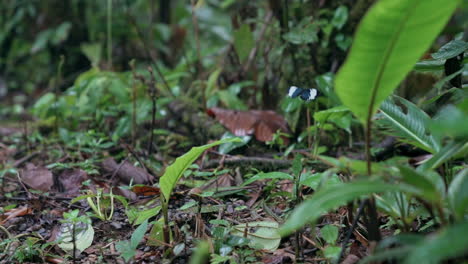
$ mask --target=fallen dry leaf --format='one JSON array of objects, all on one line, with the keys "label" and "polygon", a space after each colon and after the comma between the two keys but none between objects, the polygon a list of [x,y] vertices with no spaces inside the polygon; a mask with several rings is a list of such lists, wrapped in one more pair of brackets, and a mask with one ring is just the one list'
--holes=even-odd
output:
[{"label": "fallen dry leaf", "polygon": [[88,179],[88,176],[86,172],[80,169],[67,169],[62,172],[58,177],[58,181],[63,191],[67,195],[74,196],[79,194],[82,184],[82,182]]},{"label": "fallen dry leaf", "polygon": [[6,211],[7,212],[3,215],[0,215],[0,219],[3,218],[3,219],[0,223],[0,225],[2,225],[6,223],[9,220],[16,217],[25,215],[32,214],[32,209],[27,207],[19,207],[21,208],[16,208]]},{"label": "fallen dry leaf", "polygon": [[123,164],[117,164],[113,158],[106,158],[102,163],[103,169],[108,172],[114,174],[117,170],[116,176],[120,178],[123,181],[128,184],[128,183],[133,182],[133,184],[146,184],[152,181],[154,177],[146,172],[144,169],[134,166],[125,160]]},{"label": "fallen dry leaf", "polygon": [[[271,141],[274,135],[278,130],[284,133],[290,133],[287,122],[285,120],[282,116],[273,111],[257,110],[242,111],[225,109],[216,107],[207,109],[208,115],[215,118],[232,133],[237,136],[254,135],[257,140],[262,142]],[[289,140],[285,137],[282,138],[287,145]]]},{"label": "fallen dry leaf", "polygon": [[53,175],[51,171],[44,167],[37,167],[33,164],[29,163],[26,165],[26,169],[21,170],[20,177],[23,182],[28,186],[33,189],[38,190],[44,192],[49,192],[54,183],[53,179]]}]

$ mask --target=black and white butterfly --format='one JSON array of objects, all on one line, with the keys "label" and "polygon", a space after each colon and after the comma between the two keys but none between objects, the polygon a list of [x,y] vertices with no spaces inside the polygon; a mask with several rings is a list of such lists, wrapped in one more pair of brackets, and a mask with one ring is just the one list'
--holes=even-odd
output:
[{"label": "black and white butterfly", "polygon": [[315,99],[317,95],[317,90],[315,89],[307,89],[301,88],[294,86],[289,87],[288,96],[292,98],[299,97],[303,100],[306,101],[310,101]]}]

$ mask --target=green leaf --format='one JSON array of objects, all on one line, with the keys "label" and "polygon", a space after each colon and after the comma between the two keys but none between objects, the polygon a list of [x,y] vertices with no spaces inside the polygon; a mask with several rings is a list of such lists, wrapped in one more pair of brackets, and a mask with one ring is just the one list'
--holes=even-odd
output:
[{"label": "green leaf", "polygon": [[305,17],[298,25],[293,28],[287,33],[283,35],[283,39],[289,42],[297,45],[318,42],[318,37],[317,35],[319,28],[318,24],[313,21],[312,17]]},{"label": "green leaf", "polygon": [[424,72],[436,72],[444,70],[444,65],[445,61],[443,60],[424,60],[416,63],[414,67],[414,70]]},{"label": "green leaf", "polygon": [[413,263],[437,264],[446,259],[464,255],[468,250],[468,240],[465,235],[468,234],[468,223],[466,220],[465,222],[451,226],[437,233],[437,234],[428,236],[423,242],[416,245],[408,254],[404,262],[408,264]]},{"label": "green leaf", "polygon": [[239,57],[240,62],[243,63],[248,57],[255,43],[252,32],[251,33],[249,24],[245,23],[238,29],[234,31],[234,46],[237,53]]},{"label": "green leaf", "polygon": [[412,103],[402,98],[394,96],[406,107],[406,113],[396,104],[391,100],[385,100],[381,106],[381,112],[385,118],[384,124],[388,126],[402,138],[412,144],[429,152],[434,153],[440,150],[440,143],[428,132],[426,128],[431,118],[427,114]]},{"label": "green leaf", "polygon": [[440,165],[449,160],[455,156],[460,153],[465,153],[468,149],[468,142],[464,143],[465,142],[451,142],[445,146],[428,160],[424,162],[421,166],[418,167],[418,171],[424,171],[438,168]]},{"label": "green leaf", "polygon": [[[242,139],[241,140],[241,142],[232,142],[221,144],[219,147],[218,152],[222,154],[226,154],[233,150],[241,147],[244,146],[251,140],[252,136],[243,136],[238,138]],[[222,137],[222,139],[227,138],[231,138],[236,136],[231,133],[232,132],[225,132]]]},{"label": "green leaf", "polygon": [[136,249],[139,243],[143,238],[148,226],[148,220],[145,220],[142,224],[138,226],[138,227],[133,233],[131,237],[130,244],[132,247]]},{"label": "green leaf", "polygon": [[337,29],[341,29],[343,27],[346,22],[348,18],[348,10],[346,6],[340,5],[335,11],[334,16],[331,22],[331,24],[337,28]]},{"label": "green leaf", "polygon": [[443,46],[436,52],[431,54],[432,57],[437,60],[444,59],[444,60],[452,58],[462,53],[466,50],[468,49],[468,43],[462,40],[458,40],[456,39],[449,42]]},{"label": "green leaf", "polygon": [[291,233],[304,225],[315,221],[325,213],[340,206],[344,205],[348,202],[365,195],[369,195],[373,193],[392,191],[405,191],[420,195],[419,191],[411,187],[403,184],[390,184],[380,181],[363,180],[365,181],[357,181],[349,183],[333,185],[322,189],[312,195],[312,197],[304,202],[295,209],[292,214],[283,226],[281,227],[280,232],[283,236]]},{"label": "green leaf", "polygon": [[444,184],[442,178],[438,175],[434,175],[437,177],[431,177],[427,174],[429,173],[423,174],[411,168],[402,166],[398,168],[403,178],[403,181],[414,187],[418,188],[422,193],[422,197],[430,201],[439,201],[443,194],[443,193],[439,192],[440,184],[443,190]]},{"label": "green leaf", "polygon": [[468,126],[465,124],[468,124],[468,115],[458,108],[452,105],[448,105],[441,110],[434,119],[429,122],[429,129],[436,135],[450,137],[455,139],[458,141],[464,141],[468,140]]},{"label": "green leaf", "polygon": [[430,1],[424,0],[381,0],[372,6],[360,24],[355,35],[355,39],[347,59],[337,76],[335,84],[337,93],[344,105],[348,106],[358,118],[359,120],[364,121],[375,113],[381,103],[396,87],[428,48],[445,25],[457,6],[458,1],[434,0]]},{"label": "green leaf", "polygon": [[466,168],[458,173],[454,178],[451,183],[448,189],[448,198],[450,206],[452,209],[457,220],[463,220],[465,215],[468,211],[468,169]]},{"label": "green leaf", "polygon": [[224,143],[235,142],[243,142],[238,138],[230,138],[217,141],[213,143],[197,147],[194,147],[188,152],[182,156],[176,159],[174,163],[167,167],[165,173],[160,179],[160,188],[164,198],[167,203],[171,193],[180,178],[188,167],[206,150],[210,148]]},{"label": "green leaf", "polygon": [[[91,224],[80,221],[76,223],[67,222],[61,225],[60,231],[57,236],[58,246],[64,250],[69,251],[73,251],[73,240],[75,245],[75,249],[79,250],[81,252],[88,248],[92,244],[94,237],[94,230]],[[73,224],[75,227],[75,232],[73,232]],[[78,217],[76,215],[70,217]],[[73,238],[73,234],[75,235],[74,240]]]},{"label": "green leaf", "polygon": [[161,206],[156,206],[156,207],[144,210],[139,210],[139,211],[133,224],[136,225],[142,224],[143,222],[148,220],[150,218],[157,215],[160,211],[161,210]]},{"label": "green leaf", "polygon": [[286,173],[280,172],[273,172],[265,173],[261,172],[253,176],[243,183],[244,187],[246,185],[248,185],[258,180],[267,179],[286,179],[293,180],[294,178],[294,177]]},{"label": "green leaf", "polygon": [[329,244],[335,244],[335,243],[338,238],[339,230],[337,226],[331,225],[327,225],[322,228],[321,228],[320,232],[323,239]]},{"label": "green leaf", "polygon": [[337,259],[341,251],[341,247],[335,246],[327,246],[324,250],[324,256],[329,259]]},{"label": "green leaf", "polygon": [[281,238],[277,231],[279,226],[277,222],[269,221],[260,221],[256,222],[251,222],[234,226],[232,233],[234,236],[244,237],[245,229],[254,228],[257,230],[253,233],[247,232],[246,238],[250,240],[249,245],[255,248],[259,248],[272,251],[277,249],[280,243]]}]

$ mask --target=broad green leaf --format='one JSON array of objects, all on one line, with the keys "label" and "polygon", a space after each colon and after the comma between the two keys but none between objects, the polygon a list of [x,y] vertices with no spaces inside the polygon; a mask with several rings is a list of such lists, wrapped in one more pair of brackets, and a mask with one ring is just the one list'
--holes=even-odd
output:
[{"label": "broad green leaf", "polygon": [[148,226],[148,222],[146,219],[133,233],[130,241],[124,240],[126,241],[120,241],[116,243],[116,248],[121,254],[121,255],[127,262],[134,257],[136,253],[136,249],[138,245],[143,238]]},{"label": "broad green leaf", "polygon": [[364,121],[375,113],[381,103],[396,87],[428,48],[445,25],[460,1],[432,0],[381,0],[372,6],[360,24],[355,35],[355,40],[345,63],[338,73],[335,84],[337,93],[344,105],[348,106],[358,118],[359,120]]},{"label": "broad green leaf", "polygon": [[408,167],[400,166],[399,170],[404,182],[419,189],[422,193],[422,197],[430,201],[438,201],[444,195],[438,191],[440,184],[442,184],[442,188],[444,188],[444,184],[442,179],[439,175],[435,175],[439,178],[434,177],[430,177]]},{"label": "broad green leaf", "polygon": [[243,142],[238,138],[230,138],[217,141],[213,143],[197,147],[193,147],[190,151],[180,157],[176,159],[174,163],[167,167],[165,173],[160,179],[160,188],[164,198],[166,202],[168,201],[171,193],[180,178],[188,167],[206,150],[210,148],[224,143],[235,142]]},{"label": "broad green leaf", "polygon": [[252,48],[254,47],[255,43],[252,32],[251,33],[249,24],[245,23],[238,29],[234,31],[234,46],[237,53],[239,57],[240,62],[243,63],[248,57]]},{"label": "broad green leaf", "polygon": [[335,11],[333,19],[331,20],[331,24],[337,28],[337,29],[341,29],[344,25],[346,22],[348,18],[348,9],[346,6],[342,5],[340,5]]},{"label": "broad green leaf", "polygon": [[341,184],[334,185],[324,188],[313,194],[311,198],[308,199],[296,208],[283,226],[281,227],[280,232],[283,236],[289,234],[306,224],[314,222],[325,213],[340,206],[344,205],[349,202],[364,195],[369,195],[373,193],[392,191],[404,191],[420,195],[419,191],[409,186],[402,184],[391,184],[379,181],[364,180]]},{"label": "broad green leaf", "polygon": [[133,248],[136,248],[141,240],[143,239],[144,235],[146,232],[148,225],[148,220],[145,220],[142,224],[138,226],[138,227],[133,233],[131,237],[130,243]]},{"label": "broad green leaf", "polygon": [[[252,136],[243,136],[238,138],[242,139],[241,140],[241,142],[233,142],[221,144],[219,147],[218,152],[222,154],[226,154],[233,150],[241,147],[244,146],[251,140]],[[231,138],[236,136],[230,132],[225,132],[222,137],[222,139],[227,138]]]},{"label": "broad green leaf", "polygon": [[305,17],[298,25],[293,28],[287,33],[282,36],[285,40],[289,42],[297,45],[310,43],[314,43],[318,41],[318,37],[317,34],[319,30],[319,24],[315,21],[314,21],[312,17]]},{"label": "broad green leaf", "polygon": [[341,247],[337,246],[326,246],[324,250],[324,256],[329,259],[337,259],[341,251]]},{"label": "broad green leaf", "polygon": [[210,255],[210,243],[207,241],[203,240],[203,241],[198,242],[196,247],[194,250],[189,262],[190,264],[194,264],[209,263]]},{"label": "broad green leaf", "polygon": [[463,220],[465,215],[468,211],[468,169],[465,168],[457,174],[451,183],[448,189],[448,197],[449,203],[452,209],[457,220]]},{"label": "broad green leaf", "polygon": [[335,244],[336,240],[338,239],[339,231],[338,227],[333,225],[329,225],[331,224],[324,226],[320,231],[322,238],[329,244]]},{"label": "broad green leaf", "polygon": [[342,182],[334,171],[335,170],[326,170],[328,171],[318,173],[306,172],[301,174],[300,183],[301,184],[309,187],[313,189],[314,190],[318,190],[319,187],[323,188],[322,187],[335,184],[338,184],[343,183]]},{"label": "broad green leaf", "polygon": [[139,225],[146,221],[150,218],[154,216],[158,215],[161,209],[161,206],[156,206],[156,207],[144,210],[139,210],[139,211],[133,224],[134,225]]},{"label": "broad green leaf", "polygon": [[436,52],[431,54],[432,57],[437,60],[444,59],[449,59],[454,57],[462,53],[468,49],[468,42],[462,41],[464,40],[458,40],[456,39],[449,42],[443,46]]},{"label": "broad green leaf", "polygon": [[218,68],[210,74],[206,83],[205,95],[207,98],[213,95],[214,92],[217,86],[216,84],[219,77],[222,71],[222,68]]},{"label": "broad green leaf", "polygon": [[442,230],[434,235],[430,235],[422,242],[418,244],[410,251],[405,260],[404,263],[410,264],[414,263],[437,264],[446,259],[464,255],[468,250],[468,240],[465,235],[468,234],[468,222],[466,221],[462,223],[454,225]]},{"label": "broad green leaf", "polygon": [[384,124],[391,128],[391,130],[395,132],[404,140],[412,144],[429,152],[434,153],[440,150],[440,144],[427,130],[427,125],[431,119],[427,114],[412,103],[402,98],[394,96],[406,107],[406,113],[395,103],[391,100],[385,100],[381,106],[381,112],[385,118]]},{"label": "broad green leaf", "polygon": [[[259,248],[272,251],[277,249],[280,243],[281,237],[278,233],[278,228],[279,226],[277,222],[269,221],[260,221],[256,222],[251,222],[234,226],[231,233],[236,236],[243,237],[245,233],[245,229],[247,229],[247,236],[246,238],[250,240],[249,245],[255,248]],[[249,232],[249,228],[255,228],[255,232],[251,233]]]},{"label": "broad green leaf", "polygon": [[444,65],[445,61],[443,60],[424,60],[417,62],[414,66],[414,70],[424,72],[438,72],[444,70]]},{"label": "broad green leaf", "polygon": [[442,164],[447,161],[451,159],[455,156],[460,153],[466,153],[468,150],[468,142],[464,143],[464,142],[455,143],[457,142],[451,142],[445,146],[438,152],[431,157],[431,158],[426,161],[420,166],[418,167],[418,171],[423,171],[437,168]]},{"label": "broad green leaf", "polygon": [[[363,264],[381,262],[392,259],[392,260],[400,262],[411,250],[415,245],[423,241],[424,237],[422,235],[414,234],[404,233],[393,236],[388,237],[381,241],[377,247],[377,252],[370,256],[365,257],[359,264]],[[396,245],[400,245],[399,246],[395,248]]]},{"label": "broad green leaf", "polygon": [[[468,115],[458,108],[452,105],[447,105],[449,106],[444,107],[430,123],[429,121],[429,129],[436,135],[449,137],[453,138],[458,141],[468,141]],[[456,96],[456,94],[453,95]]]},{"label": "broad green leaf", "polygon": [[[88,248],[92,244],[94,237],[94,229],[90,223],[79,222],[75,224],[75,231],[73,232],[73,223],[62,223],[59,234],[57,236],[58,246],[64,250],[69,251],[73,251],[74,246],[73,245],[73,240],[75,245],[75,249],[79,250],[81,252]],[[73,233],[76,237],[73,239]]]}]

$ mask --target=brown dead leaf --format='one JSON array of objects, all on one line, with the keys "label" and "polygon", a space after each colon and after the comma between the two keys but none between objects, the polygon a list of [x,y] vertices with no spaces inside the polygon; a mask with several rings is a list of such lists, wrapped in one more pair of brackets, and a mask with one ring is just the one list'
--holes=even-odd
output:
[{"label": "brown dead leaf", "polygon": [[25,207],[16,208],[6,211],[4,215],[0,215],[0,219],[4,219],[0,222],[0,225],[2,225],[6,223],[7,221],[16,217],[21,216],[32,214],[32,209],[28,207],[25,206]]},{"label": "brown dead leaf", "polygon": [[107,158],[102,162],[102,166],[104,170],[108,172],[114,174],[117,170],[116,176],[120,178],[124,182],[128,184],[132,181],[135,184],[146,184],[152,181],[154,177],[141,168],[134,166],[125,160],[123,164],[117,164],[113,158]]},{"label": "brown dead leaf", "polygon": [[[216,189],[235,186],[234,182],[234,178],[229,174],[227,173],[221,175],[216,178],[211,180],[199,188],[202,192],[204,191]],[[194,191],[189,193],[195,193],[195,189]]]},{"label": "brown dead leaf", "polygon": [[[212,116],[232,133],[237,136],[253,135],[254,133],[256,140],[264,142],[273,140],[273,135],[279,130],[284,133],[289,133],[288,124],[282,116],[273,111],[257,110],[242,111],[225,109],[214,107],[207,110],[208,115]],[[284,141],[287,145],[290,139],[283,137]]]},{"label": "brown dead leaf", "polygon": [[58,177],[58,181],[61,187],[61,189],[66,195],[73,196],[80,194],[80,190],[81,188],[82,182],[88,179],[88,176],[86,172],[80,169],[67,169],[62,172]]},{"label": "brown dead leaf", "polygon": [[136,200],[137,199],[137,195],[133,192],[127,189],[124,189],[119,187],[115,187],[111,189],[114,194],[122,196],[132,201]]},{"label": "brown dead leaf", "polygon": [[54,183],[53,180],[53,174],[47,168],[43,167],[37,167],[33,164],[29,163],[25,166],[27,168],[20,171],[21,179],[26,185],[33,189],[38,190],[44,192],[49,192]]}]

